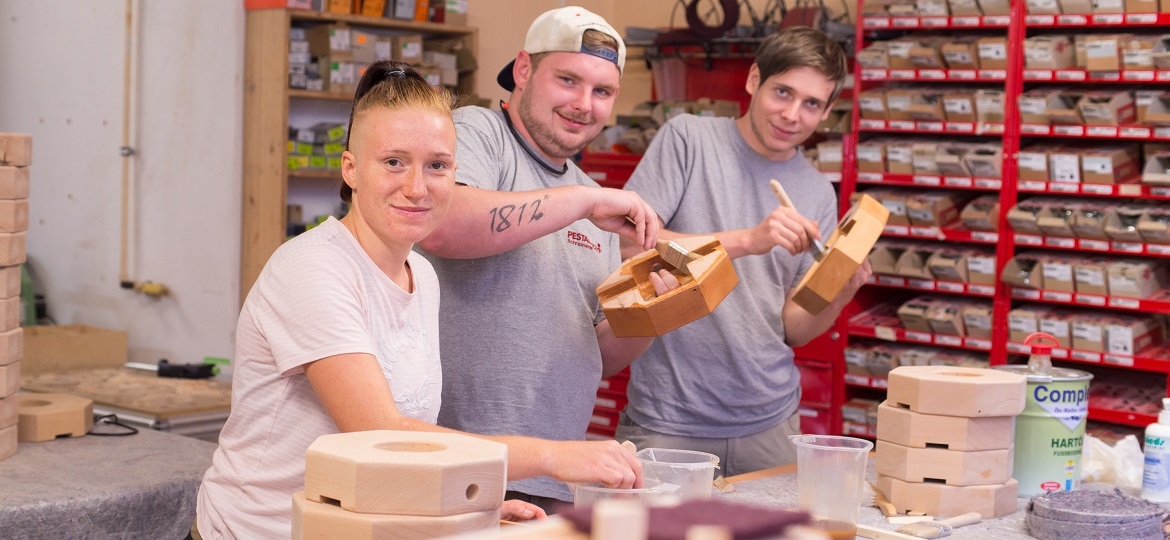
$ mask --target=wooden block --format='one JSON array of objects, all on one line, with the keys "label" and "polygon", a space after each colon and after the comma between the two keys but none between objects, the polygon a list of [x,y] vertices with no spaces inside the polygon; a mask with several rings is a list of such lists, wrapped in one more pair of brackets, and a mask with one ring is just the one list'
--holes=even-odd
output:
[{"label": "wooden block", "polygon": [[31,165],[31,158],[32,138],[30,134],[10,133],[0,133],[0,165],[4,165],[16,167],[25,167]]},{"label": "wooden block", "polygon": [[0,199],[0,231],[5,233],[26,231],[28,228],[28,199]]},{"label": "wooden block", "polygon": [[18,448],[18,430],[16,424],[5,428],[0,428],[0,460],[10,457],[16,453]]},{"label": "wooden block", "polygon": [[6,397],[0,397],[0,429],[17,425],[18,421],[19,401],[19,394],[13,394]]},{"label": "wooden block", "polygon": [[[655,249],[649,250],[624,261],[596,290],[607,319],[617,337],[659,336],[700,318],[712,312],[739,282],[727,252],[713,236],[697,236],[675,239],[674,242],[700,257],[685,264],[691,274],[672,268]],[[656,265],[668,270],[680,280],[680,287],[657,297],[648,276]]]},{"label": "wooden block", "polygon": [[913,448],[924,448],[929,447],[963,451],[995,450],[1009,448],[1014,440],[1015,416],[993,417],[977,417],[973,418],[923,414],[892,406],[884,401],[878,406],[877,439]]},{"label": "wooden block", "polygon": [[818,314],[834,300],[864,261],[883,231],[889,216],[889,210],[871,196],[863,194],[860,199],[841,220],[825,244],[826,248],[821,261],[815,261],[797,285],[793,300],[801,307],[814,315]]},{"label": "wooden block", "polygon": [[50,441],[60,437],[80,437],[86,435],[93,426],[93,400],[66,394],[49,394],[27,393],[20,395],[18,429],[19,440],[23,442],[39,442]]},{"label": "wooden block", "polygon": [[0,233],[0,267],[18,265],[26,261],[26,232],[15,232],[13,233]]},{"label": "wooden block", "polygon": [[908,409],[917,413],[967,417],[991,417],[1016,416],[1023,411],[1025,403],[1026,380],[1024,376],[999,370],[950,366],[902,366],[888,372],[887,403],[891,406]]},{"label": "wooden block", "polygon": [[6,332],[15,329],[20,328],[20,315],[21,299],[18,295],[13,297],[0,299],[0,332]]},{"label": "wooden block", "polygon": [[952,517],[970,512],[978,512],[987,519],[1010,515],[1017,511],[1018,482],[1013,478],[1004,484],[993,484],[973,486],[950,486],[938,483],[912,483],[879,474],[877,478],[877,489],[882,492],[900,513],[920,512],[940,518]]},{"label": "wooden block", "polygon": [[499,529],[499,508],[476,512],[443,516],[414,516],[387,514],[367,514],[350,512],[334,505],[307,500],[302,491],[293,494],[293,540],[334,538],[351,540],[396,539],[410,540],[442,537],[470,531]]},{"label": "wooden block", "polygon": [[17,361],[4,365],[0,366],[0,396],[6,397],[15,394],[20,387],[21,362]]},{"label": "wooden block", "polygon": [[0,166],[0,199],[20,199],[27,198],[29,193],[29,169],[25,167]]},{"label": "wooden block", "polygon": [[[648,508],[639,500],[611,498],[598,500],[593,507],[591,523],[591,536],[600,540],[644,540],[648,537],[649,517]],[[690,539],[690,533],[686,538]]]},{"label": "wooden block", "polygon": [[22,360],[24,347],[23,330],[22,326],[4,332],[0,332],[0,366],[10,364]]},{"label": "wooden block", "polygon": [[306,461],[305,498],[315,502],[337,501],[341,508],[352,512],[428,516],[443,516],[496,509],[502,505],[505,487],[507,446],[463,434],[381,430],[327,435],[318,438],[308,449]]},{"label": "wooden block", "polygon": [[934,448],[913,448],[879,440],[876,445],[875,472],[909,482],[941,482],[954,486],[964,486],[1006,483],[1012,477],[1014,448],[977,451],[963,451]]},{"label": "wooden block", "polygon": [[0,298],[7,298],[17,296],[21,293],[21,265],[15,265],[17,266],[0,267]]}]

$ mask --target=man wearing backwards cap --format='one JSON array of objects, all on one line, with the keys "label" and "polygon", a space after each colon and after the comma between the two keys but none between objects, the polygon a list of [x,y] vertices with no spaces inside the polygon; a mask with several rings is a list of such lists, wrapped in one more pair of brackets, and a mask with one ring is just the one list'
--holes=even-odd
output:
[{"label": "man wearing backwards cap", "polygon": [[[555,440],[582,441],[592,412],[599,379],[621,370],[649,346],[651,338],[616,338],[604,317],[594,289],[621,263],[618,234],[647,249],[657,241],[659,218],[636,193],[600,187],[569,160],[603,130],[615,101],[626,50],[618,33],[602,18],[580,7],[566,7],[541,14],[529,28],[523,51],[499,73],[498,82],[513,94],[500,112],[474,106],[455,110],[457,137],[457,183],[448,217],[435,233],[418,244],[432,262],[441,282],[440,338],[444,380],[439,425],[484,434],[520,434]],[[551,510],[555,502],[572,500],[567,485],[542,477],[509,483],[509,498],[521,498]],[[629,486],[640,479],[640,465],[627,453],[628,468],[615,472],[615,485]],[[547,459],[591,461],[586,453],[549,452]],[[666,282],[655,276],[659,293],[677,286],[677,280],[665,273]],[[622,453],[616,442],[608,441],[609,449]]]}]

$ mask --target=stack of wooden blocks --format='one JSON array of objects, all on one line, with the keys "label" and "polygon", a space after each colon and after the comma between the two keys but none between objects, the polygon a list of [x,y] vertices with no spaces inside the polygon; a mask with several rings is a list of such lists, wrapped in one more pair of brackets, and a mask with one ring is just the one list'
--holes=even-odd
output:
[{"label": "stack of wooden blocks", "polygon": [[903,366],[889,372],[887,400],[878,407],[876,456],[877,488],[899,513],[920,514],[944,518],[977,511],[986,519],[1016,512],[1018,484],[1012,476],[1014,457],[1014,418],[1024,410],[1026,379],[1020,375],[996,370],[947,366]]},{"label": "stack of wooden blocks", "polygon": [[16,454],[18,438],[18,399],[15,394],[20,385],[20,361],[23,355],[23,334],[20,325],[21,301],[21,265],[26,259],[26,231],[28,227],[28,167],[31,163],[31,134],[0,133],[0,460]]},{"label": "stack of wooden blocks", "polygon": [[368,431],[321,436],[308,448],[306,462],[305,490],[293,496],[293,539],[419,539],[440,537],[468,531],[498,528],[507,477],[507,447],[502,444],[465,435],[431,432],[385,431]]}]

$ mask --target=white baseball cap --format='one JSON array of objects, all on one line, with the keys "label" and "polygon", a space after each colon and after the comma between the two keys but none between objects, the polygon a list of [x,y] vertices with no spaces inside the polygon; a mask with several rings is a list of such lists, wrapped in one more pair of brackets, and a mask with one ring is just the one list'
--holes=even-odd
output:
[{"label": "white baseball cap", "polygon": [[[577,52],[589,54],[612,62],[618,67],[619,73],[623,72],[626,53],[625,44],[616,30],[601,17],[583,8],[576,6],[569,6],[548,11],[537,17],[529,28],[523,49],[530,54],[550,52]],[[590,29],[597,30],[615,39],[619,48],[615,54],[611,49],[591,50],[583,46],[582,40],[584,32]],[[496,80],[505,90],[512,91],[516,87],[512,72],[515,60],[512,60],[500,72]]]}]

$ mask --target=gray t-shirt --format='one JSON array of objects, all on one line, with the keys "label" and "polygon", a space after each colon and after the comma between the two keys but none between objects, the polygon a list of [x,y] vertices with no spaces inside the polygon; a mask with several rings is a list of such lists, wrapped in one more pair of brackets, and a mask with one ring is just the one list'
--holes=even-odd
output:
[{"label": "gray t-shirt", "polygon": [[[710,315],[656,339],[648,351],[633,363],[626,413],[641,426],[662,433],[695,437],[728,438],[747,436],[774,427],[794,413],[799,403],[799,374],[793,362],[793,350],[786,344],[782,316],[786,295],[812,263],[808,252],[795,257],[779,247],[766,254],[744,256],[732,261],[740,283]],[[800,155],[783,162],[770,161],[749,147],[732,119],[679,115],[661,128],[625,188],[637,192],[656,210],[670,231],[697,234],[755,227],[779,205],[768,184],[772,178],[779,180],[801,214],[818,223],[824,239],[836,225],[836,196],[832,185]]]},{"label": "gray t-shirt", "polygon": [[[499,255],[476,259],[446,259],[427,254],[439,277],[442,297],[440,308],[440,339],[444,380],[439,425],[480,434],[515,434],[559,440],[583,440],[593,409],[603,364],[593,325],[604,318],[595,289],[620,263],[618,237],[581,219],[567,227]],[[454,112],[457,135],[457,182],[489,190],[518,192],[570,185],[598,186],[572,162],[563,175],[544,168],[510,131],[501,112],[477,107],[463,107]],[[535,495],[571,500],[567,486],[546,477],[510,482],[508,488]],[[526,208],[497,209],[495,227],[515,226],[522,211],[526,221],[541,209],[535,196]]]}]

